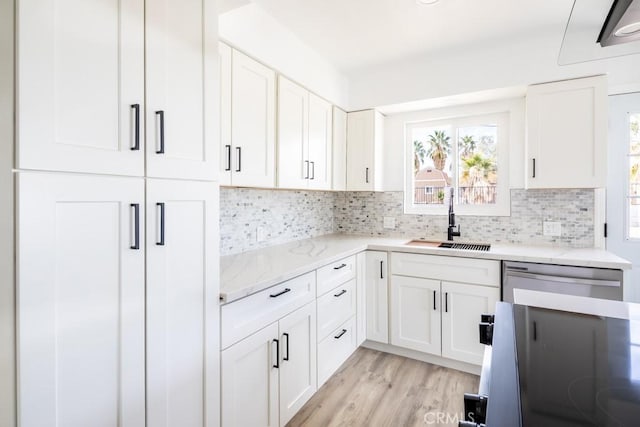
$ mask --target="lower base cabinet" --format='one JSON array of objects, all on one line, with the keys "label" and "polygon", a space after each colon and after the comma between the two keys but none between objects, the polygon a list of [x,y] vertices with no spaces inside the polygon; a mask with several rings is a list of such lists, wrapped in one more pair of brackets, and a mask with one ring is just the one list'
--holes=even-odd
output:
[{"label": "lower base cabinet", "polygon": [[229,427],[243,426],[262,427],[284,426],[317,390],[316,327],[316,305],[314,301],[231,346],[222,352],[222,425]]},{"label": "lower base cabinet", "polygon": [[354,316],[318,343],[318,387],[322,386],[350,356],[357,348],[356,318]]}]

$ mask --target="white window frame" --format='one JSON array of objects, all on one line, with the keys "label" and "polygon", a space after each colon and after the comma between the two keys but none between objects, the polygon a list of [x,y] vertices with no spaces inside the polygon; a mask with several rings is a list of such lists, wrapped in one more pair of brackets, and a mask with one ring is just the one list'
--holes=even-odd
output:
[{"label": "white window frame", "polygon": [[510,120],[511,114],[510,110],[490,113],[456,116],[447,118],[429,119],[405,123],[405,153],[404,212],[408,214],[447,215],[448,211],[448,204],[418,205],[414,204],[413,148],[412,129],[419,127],[434,127],[451,125],[456,134],[451,136],[452,142],[452,184],[456,190],[455,200],[457,199],[459,152],[457,137],[457,128],[479,125],[497,124],[497,161],[498,178],[496,204],[474,205],[454,204],[455,215],[482,216],[510,216],[510,189],[509,178],[510,174],[509,157]]},{"label": "white window frame", "polygon": [[630,179],[631,165],[631,159],[640,157],[640,154],[631,154],[631,134],[630,136],[631,118],[632,115],[640,114],[640,111],[631,111],[627,113],[626,127],[627,131],[626,146],[625,150],[627,154],[626,170],[624,188],[624,240],[631,242],[640,242],[640,238],[631,237],[631,200],[637,198],[632,196],[631,195]]}]

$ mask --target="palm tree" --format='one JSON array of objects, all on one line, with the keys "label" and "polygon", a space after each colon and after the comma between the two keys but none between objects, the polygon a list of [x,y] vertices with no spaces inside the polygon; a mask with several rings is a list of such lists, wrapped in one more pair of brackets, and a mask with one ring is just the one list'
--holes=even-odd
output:
[{"label": "palm tree", "polygon": [[450,137],[446,135],[444,131],[439,131],[435,130],[433,134],[429,136],[429,147],[425,153],[433,160],[434,166],[437,169],[443,171],[450,148]]},{"label": "palm tree", "polygon": [[461,148],[460,155],[462,159],[469,157],[474,153],[477,144],[473,137],[474,136],[466,135],[461,138],[459,143]]},{"label": "palm tree", "polygon": [[414,176],[418,173],[421,167],[422,163],[424,163],[425,158],[427,154],[424,145],[421,141],[415,140],[414,143]]},{"label": "palm tree", "polygon": [[463,179],[472,186],[484,181],[488,178],[489,173],[495,170],[494,160],[483,157],[481,154],[477,153],[463,160]]}]

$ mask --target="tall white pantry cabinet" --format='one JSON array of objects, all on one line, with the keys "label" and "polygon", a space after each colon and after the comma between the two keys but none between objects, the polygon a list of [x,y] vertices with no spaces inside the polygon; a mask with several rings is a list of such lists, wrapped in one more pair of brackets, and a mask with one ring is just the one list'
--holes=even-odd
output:
[{"label": "tall white pantry cabinet", "polygon": [[[0,292],[3,317],[15,332],[0,329],[0,426],[179,426],[212,427],[220,424],[219,303],[218,168],[219,160],[217,22],[216,0],[176,0],[88,1],[20,0],[1,8],[2,32],[0,82],[3,132],[0,141],[2,187],[12,195],[2,207],[0,226],[16,237],[14,245],[0,247],[2,258],[15,259],[15,266],[2,264]],[[5,70],[4,57],[11,58],[14,47],[17,75],[13,76],[13,62]]]}]

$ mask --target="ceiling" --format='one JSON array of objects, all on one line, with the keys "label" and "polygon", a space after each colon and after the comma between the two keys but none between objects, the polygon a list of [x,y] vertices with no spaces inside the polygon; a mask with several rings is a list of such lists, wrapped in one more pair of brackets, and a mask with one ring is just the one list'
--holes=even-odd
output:
[{"label": "ceiling", "polygon": [[418,5],[415,0],[252,0],[268,13],[344,73],[366,67],[444,51],[471,49],[475,46],[481,47],[519,38],[530,38],[542,33],[557,33],[559,48],[567,21],[570,15],[574,0],[443,0],[433,5]]}]

